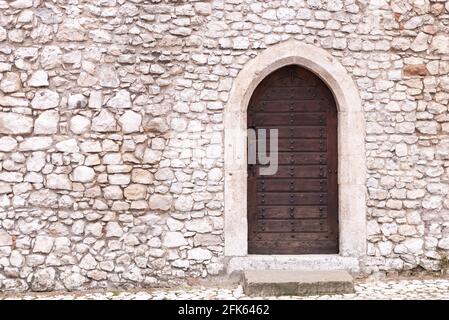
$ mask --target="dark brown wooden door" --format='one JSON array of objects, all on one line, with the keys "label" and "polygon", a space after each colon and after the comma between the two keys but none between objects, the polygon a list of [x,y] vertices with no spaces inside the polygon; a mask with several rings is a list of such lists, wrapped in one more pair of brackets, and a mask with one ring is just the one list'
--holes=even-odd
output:
[{"label": "dark brown wooden door", "polygon": [[248,250],[250,254],[309,254],[338,253],[338,215],[337,148],[337,112],[335,102],[329,88],[313,73],[298,66],[286,66],[272,73],[257,87],[251,99],[248,109],[248,128],[261,129],[278,129],[278,172],[271,176],[259,174],[260,164],[248,165]]}]

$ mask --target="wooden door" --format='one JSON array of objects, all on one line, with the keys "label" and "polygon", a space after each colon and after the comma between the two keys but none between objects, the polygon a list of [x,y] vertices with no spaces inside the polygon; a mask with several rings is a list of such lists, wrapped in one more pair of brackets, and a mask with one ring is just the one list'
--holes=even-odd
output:
[{"label": "wooden door", "polygon": [[[320,78],[311,72],[298,66],[286,66],[270,74],[256,89],[251,99],[248,109],[248,128],[259,129],[278,129],[278,169],[276,174],[269,176],[260,174],[259,170],[260,166],[259,162],[248,166],[248,250],[249,254],[325,254],[338,253],[338,215],[337,148],[337,113],[335,101],[329,89]],[[266,144],[269,151],[268,140]]]}]

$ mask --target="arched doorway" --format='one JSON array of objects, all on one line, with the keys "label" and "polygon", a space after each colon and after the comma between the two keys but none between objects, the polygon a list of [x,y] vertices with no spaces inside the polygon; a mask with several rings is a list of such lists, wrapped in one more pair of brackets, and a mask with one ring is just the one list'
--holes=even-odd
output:
[{"label": "arched doorway", "polygon": [[[247,111],[247,128],[255,130],[278,130],[278,150],[277,157],[278,165],[276,173],[267,175],[263,171],[258,157],[255,164],[248,164],[247,187],[248,241],[248,254],[335,254],[339,252],[338,235],[338,186],[337,171],[338,167],[337,128],[337,110],[335,101],[329,88],[320,78],[310,71],[297,65],[287,65],[269,74],[256,88],[249,103]],[[267,145],[269,155],[269,140],[260,142]],[[262,136],[258,134],[255,142]]]},{"label": "arched doorway", "polygon": [[[365,143],[365,124],[364,113],[357,86],[346,69],[338,59],[319,47],[295,40],[290,40],[269,47],[245,64],[234,80],[224,112],[224,165],[225,173],[224,196],[224,226],[225,254],[228,273],[244,269],[289,269],[294,270],[345,269],[357,272],[366,254],[366,166]],[[248,106],[255,89],[271,73],[287,65],[296,65],[301,66],[319,76],[331,91],[335,101],[338,113],[338,219],[339,239],[338,254],[248,254],[247,186],[248,164],[246,138],[247,132]]]}]

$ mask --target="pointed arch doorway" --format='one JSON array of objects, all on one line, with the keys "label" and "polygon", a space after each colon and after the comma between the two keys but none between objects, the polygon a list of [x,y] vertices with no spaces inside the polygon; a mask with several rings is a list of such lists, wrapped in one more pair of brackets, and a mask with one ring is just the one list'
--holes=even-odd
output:
[{"label": "pointed arch doorway", "polygon": [[247,127],[253,129],[277,130],[278,134],[277,172],[272,175],[264,175],[259,162],[248,164],[247,186],[248,242],[248,254],[338,254],[338,194],[337,171],[338,166],[337,145],[337,109],[332,93],[323,81],[309,70],[296,65],[287,65],[273,72],[260,83],[252,95],[248,108]]}]

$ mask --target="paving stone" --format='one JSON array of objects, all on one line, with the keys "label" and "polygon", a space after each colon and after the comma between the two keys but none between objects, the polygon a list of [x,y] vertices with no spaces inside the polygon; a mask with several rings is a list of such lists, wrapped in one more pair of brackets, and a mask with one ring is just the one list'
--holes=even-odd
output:
[{"label": "paving stone", "polygon": [[[0,300],[37,300],[41,299],[62,300],[70,300],[74,299],[85,300],[157,300],[180,299],[194,300],[213,299],[237,299],[242,300],[265,299],[269,300],[273,299],[292,300],[380,300],[424,300],[449,299],[449,279],[433,279],[421,280],[405,279],[385,282],[379,281],[360,282],[356,280],[354,284],[354,293],[313,295],[305,296],[290,295],[278,296],[246,296],[242,286],[233,286],[224,288],[216,287],[187,287],[180,289],[156,289],[133,291],[105,291],[92,293],[84,292],[75,292],[62,294],[58,293],[47,293],[44,295],[36,293],[28,294],[24,293],[20,294],[0,294]],[[39,288],[47,288],[54,285],[51,272],[43,272],[39,279]],[[75,281],[84,280],[81,278]]]}]

